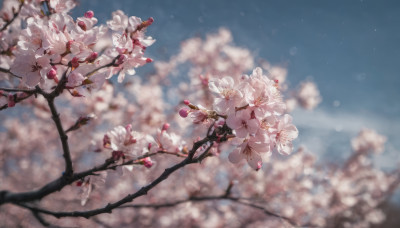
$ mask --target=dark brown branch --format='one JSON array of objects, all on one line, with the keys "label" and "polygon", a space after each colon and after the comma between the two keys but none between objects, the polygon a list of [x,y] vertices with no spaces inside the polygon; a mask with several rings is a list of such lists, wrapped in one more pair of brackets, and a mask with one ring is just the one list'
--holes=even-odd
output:
[{"label": "dark brown branch", "polygon": [[70,177],[72,177],[73,173],[73,168],[72,163],[69,146],[68,143],[68,137],[65,132],[62,125],[60,118],[54,103],[54,97],[46,98],[52,114],[52,118],[55,123],[61,140],[63,151],[63,155],[65,162],[65,171],[64,175],[69,178]]},{"label": "dark brown branch", "polygon": [[29,94],[33,93],[37,93],[39,91],[36,89],[29,90],[27,89],[9,88],[1,88],[0,86],[0,90],[8,92],[23,92]]},{"label": "dark brown branch", "polygon": [[[127,205],[123,205],[116,208],[120,209],[131,208],[135,209],[144,208],[150,208],[157,209],[169,207],[174,207],[180,204],[191,202],[193,203],[209,201],[228,200],[235,203],[250,207],[260,210],[267,215],[282,219],[288,222],[294,226],[299,226],[295,222],[288,218],[277,214],[270,211],[263,207],[249,202],[245,202],[246,199],[237,197],[232,197],[224,195],[212,196],[208,196],[192,197],[183,200],[179,200],[172,202],[156,204],[143,204]],[[74,217],[82,217],[78,212],[70,212],[76,214],[72,215],[61,214],[63,212],[54,212],[39,208],[28,206],[29,205],[17,204],[20,206],[28,209],[32,211],[37,211],[35,212],[40,213],[52,215],[58,218],[67,216]]]},{"label": "dark brown branch", "polygon": [[137,161],[144,158],[154,156],[158,154],[168,154],[183,157],[182,155],[175,154],[171,152],[159,151],[154,153],[149,153],[136,158],[119,165],[110,166],[116,162],[116,161],[111,158],[106,160],[103,164],[97,166],[87,170],[78,173],[74,173],[72,177],[68,179],[62,176],[55,180],[47,184],[41,188],[37,190],[33,191],[18,193],[14,193],[7,191],[0,191],[0,205],[6,203],[16,203],[27,202],[41,199],[48,195],[60,190],[66,186],[87,176],[93,175],[97,172],[112,169],[114,169],[118,166],[120,166],[132,164]]},{"label": "dark brown branch", "polygon": [[[139,190],[133,194],[129,194],[120,200],[114,203],[110,203],[105,207],[87,211],[63,212],[54,212],[43,209],[36,209],[38,212],[51,215],[57,218],[66,217],[82,217],[89,218],[96,215],[104,213],[111,213],[113,209],[114,209],[126,203],[132,202],[134,199],[147,194],[148,190],[149,191],[160,183],[168,178],[170,174],[183,167],[189,164],[196,163],[198,159],[193,159],[194,154],[200,147],[206,143],[215,141],[219,138],[214,135],[209,136],[199,141],[195,142],[190,152],[189,153],[188,157],[181,162],[171,167],[166,169],[159,177],[149,184],[143,187]],[[31,207],[19,203],[18,205],[29,209],[33,207]]]},{"label": "dark brown branch", "polygon": [[31,211],[34,217],[38,220],[41,225],[47,227],[51,225],[46,221],[44,219],[39,213],[40,212],[38,212],[33,209],[31,209]]}]

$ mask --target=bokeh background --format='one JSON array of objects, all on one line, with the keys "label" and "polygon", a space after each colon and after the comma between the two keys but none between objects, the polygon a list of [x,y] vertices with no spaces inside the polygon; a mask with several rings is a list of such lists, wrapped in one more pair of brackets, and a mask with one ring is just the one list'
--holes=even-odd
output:
[{"label": "bokeh background", "polygon": [[[313,80],[319,86],[323,101],[315,111],[296,110],[293,114],[294,120],[300,131],[300,135],[296,145],[304,145],[322,160],[330,160],[338,163],[350,155],[350,140],[364,127],[374,129],[388,138],[384,154],[374,159],[375,164],[384,169],[390,169],[399,165],[400,157],[400,142],[398,134],[400,133],[400,13],[400,1],[376,1],[370,0],[348,1],[322,1],[318,0],[298,1],[283,0],[279,1],[260,0],[256,1],[208,0],[197,1],[179,0],[148,0],[144,1],[126,0],[111,1],[107,0],[82,0],[73,12],[73,17],[82,16],[88,9],[93,10],[100,23],[105,23],[113,11],[121,9],[127,14],[143,18],[154,17],[155,23],[148,28],[148,33],[158,41],[148,50],[148,55],[156,61],[166,60],[178,52],[182,41],[195,36],[203,37],[208,33],[215,32],[223,26],[232,32],[235,44],[250,49],[256,57],[266,59],[272,63],[286,66],[289,72],[288,79],[293,89],[301,80]],[[151,69],[151,65],[138,69],[138,74],[143,76]]]}]

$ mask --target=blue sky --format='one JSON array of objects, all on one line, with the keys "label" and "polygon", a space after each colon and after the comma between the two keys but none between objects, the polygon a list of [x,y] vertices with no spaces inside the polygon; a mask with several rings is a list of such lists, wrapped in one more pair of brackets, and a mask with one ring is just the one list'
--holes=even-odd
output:
[{"label": "blue sky", "polygon": [[[191,37],[217,31],[221,26],[231,30],[236,45],[248,48],[257,56],[278,64],[287,64],[289,72],[288,79],[293,87],[308,77],[318,84],[323,100],[319,107],[312,112],[298,110],[293,113],[294,120],[300,131],[300,136],[296,143],[305,145],[322,159],[343,159],[350,154],[350,138],[355,136],[362,127],[372,128],[388,137],[385,155],[373,160],[380,166],[386,168],[397,166],[400,159],[400,142],[398,135],[400,131],[400,44],[400,1],[374,1],[370,0],[350,1],[322,1],[318,0],[298,1],[223,1],[151,0],[143,1],[121,0],[117,1],[95,0],[87,0],[80,3],[72,15],[81,16],[86,10],[93,9],[100,22],[105,22],[114,10],[121,9],[127,14],[144,18],[155,17],[155,22],[148,30],[148,34],[158,40],[147,52],[155,60],[165,60],[170,56],[177,53],[181,41]],[[341,106],[333,107],[333,101],[339,101]]]}]

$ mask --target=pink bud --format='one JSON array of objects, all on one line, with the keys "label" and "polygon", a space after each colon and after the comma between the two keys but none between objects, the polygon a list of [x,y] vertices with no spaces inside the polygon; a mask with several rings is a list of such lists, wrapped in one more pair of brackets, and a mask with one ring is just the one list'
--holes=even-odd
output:
[{"label": "pink bud", "polygon": [[76,57],[74,57],[71,61],[71,66],[75,68],[79,67],[79,59]]},{"label": "pink bud", "polygon": [[147,58],[146,61],[146,63],[150,63],[154,61],[150,58]]},{"label": "pink bud", "polygon": [[8,94],[8,107],[14,107],[15,105],[14,95],[10,94]]},{"label": "pink bud", "polygon": [[142,160],[143,164],[146,168],[151,168],[153,164],[153,163],[149,157],[147,157]]},{"label": "pink bud", "polygon": [[190,101],[189,100],[185,100],[183,101],[185,105],[189,105],[190,103]]},{"label": "pink bud", "polygon": [[70,50],[71,46],[74,41],[71,40],[67,42],[66,46],[67,50]]},{"label": "pink bud", "polygon": [[153,17],[149,17],[151,18],[148,18],[148,23],[149,21],[150,25],[154,22],[154,18]]},{"label": "pink bud", "polygon": [[169,123],[165,123],[162,128],[162,131],[165,131],[169,129],[170,125]]},{"label": "pink bud", "polygon": [[55,69],[51,69],[47,74],[47,78],[50,79],[55,79],[53,78],[57,77],[57,73]]},{"label": "pink bud", "polygon": [[189,110],[186,108],[181,108],[179,111],[179,115],[184,118],[186,118],[188,116]]},{"label": "pink bud", "polygon": [[83,21],[79,21],[78,24],[78,25],[82,30],[86,31],[87,27],[86,29],[86,25]]},{"label": "pink bud", "polygon": [[152,145],[151,143],[148,143],[148,149],[150,152]]},{"label": "pink bud", "polygon": [[90,10],[88,11],[83,15],[87,18],[92,18],[94,16],[94,12]]},{"label": "pink bud", "polygon": [[93,62],[98,57],[98,53],[96,52],[92,52],[86,59],[86,61],[91,62]]}]

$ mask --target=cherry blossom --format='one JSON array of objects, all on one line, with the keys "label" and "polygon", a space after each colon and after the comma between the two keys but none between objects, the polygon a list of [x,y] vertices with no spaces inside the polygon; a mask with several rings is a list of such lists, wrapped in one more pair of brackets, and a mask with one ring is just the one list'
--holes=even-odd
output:
[{"label": "cherry blossom", "polygon": [[279,121],[276,126],[276,130],[273,130],[275,137],[276,142],[275,142],[274,146],[277,150],[279,153],[283,154],[288,155],[292,152],[293,148],[292,141],[293,140],[298,137],[298,131],[296,127],[292,123],[292,118],[290,115],[286,114]]},{"label": "cherry blossom", "polygon": [[266,153],[270,152],[269,146],[269,142],[260,142],[259,138],[255,136],[250,136],[249,139],[245,139],[243,143],[237,148],[232,152],[229,155],[229,159],[232,163],[236,163],[243,159],[246,159],[248,163],[253,169],[258,170],[262,167],[262,158],[260,154],[261,153]]},{"label": "cherry blossom", "polygon": [[233,115],[229,115],[226,121],[228,126],[234,130],[235,130],[237,136],[241,138],[245,138],[246,136],[250,134],[251,135],[255,134],[259,128],[259,123],[257,119],[253,118],[252,117],[252,111],[248,109],[244,109],[246,110],[241,110],[237,112]]},{"label": "cherry blossom", "polygon": [[383,148],[384,144],[387,140],[385,136],[380,135],[374,131],[370,129],[363,129],[356,138],[354,138],[351,142],[351,143],[353,150],[359,153],[366,153],[369,151],[371,151],[375,153],[379,153],[383,152]]},{"label": "cherry blossom", "polygon": [[22,80],[27,86],[32,87],[36,86],[39,82],[43,83],[45,79],[47,74],[52,68],[50,64],[50,60],[48,56],[44,55],[37,54],[33,52],[26,52],[26,53],[19,55],[16,59],[11,67],[11,72],[17,75],[22,77]]},{"label": "cherry blossom", "polygon": [[[274,65],[253,55],[253,51],[234,45],[232,34],[223,27],[216,33],[183,41],[179,52],[164,63],[155,58],[155,71],[145,77],[125,77],[136,72],[136,68],[154,61],[146,56],[146,50],[156,41],[145,31],[155,21],[151,17],[145,20],[116,11],[105,25],[99,24],[98,14],[90,10],[76,19],[68,13],[77,4],[71,0],[20,1],[4,0],[0,16],[0,71],[0,108],[1,112],[0,151],[0,225],[7,227],[72,226],[87,227],[123,227],[133,225],[143,227],[296,227],[300,226],[325,227],[367,227],[382,223],[387,216],[382,204],[388,201],[400,184],[400,172],[397,167],[389,172],[375,167],[369,152],[382,153],[387,138],[365,128],[351,143],[353,151],[345,160],[344,164],[325,164],[303,146],[296,150],[292,144],[299,133],[288,112],[297,104],[307,109],[315,108],[321,100],[316,84],[303,83],[297,91],[292,90],[286,80],[288,70],[284,64]],[[113,84],[110,80],[115,75],[122,84]],[[286,156],[270,155],[275,151]],[[255,63],[260,64],[264,68],[254,67]]]}]

